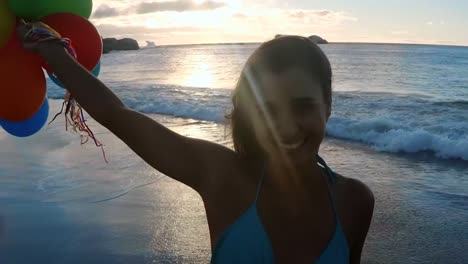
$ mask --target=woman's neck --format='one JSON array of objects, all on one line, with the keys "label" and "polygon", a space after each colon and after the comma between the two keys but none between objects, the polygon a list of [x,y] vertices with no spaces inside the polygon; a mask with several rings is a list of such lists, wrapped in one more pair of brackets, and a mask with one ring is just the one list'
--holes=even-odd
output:
[{"label": "woman's neck", "polygon": [[324,176],[323,168],[318,165],[315,155],[312,162],[301,166],[296,164],[282,162],[273,160],[269,160],[265,163],[264,176],[264,185],[271,190],[280,194],[291,195],[300,199],[300,195],[308,196],[318,188],[323,188]]}]

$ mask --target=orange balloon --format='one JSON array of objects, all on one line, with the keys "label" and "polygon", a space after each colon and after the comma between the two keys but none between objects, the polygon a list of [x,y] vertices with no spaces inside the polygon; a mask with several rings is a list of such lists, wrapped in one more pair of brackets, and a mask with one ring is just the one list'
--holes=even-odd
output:
[{"label": "orange balloon", "polygon": [[21,122],[33,116],[40,108],[46,95],[46,80],[41,65],[42,59],[38,56],[23,49],[17,34],[15,32],[6,45],[0,52],[0,119],[15,122]]}]

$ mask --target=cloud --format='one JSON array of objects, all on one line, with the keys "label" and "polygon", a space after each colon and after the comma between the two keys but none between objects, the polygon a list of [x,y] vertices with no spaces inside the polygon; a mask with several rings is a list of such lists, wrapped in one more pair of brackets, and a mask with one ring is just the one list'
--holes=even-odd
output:
[{"label": "cloud", "polygon": [[[105,37],[133,37],[143,44],[145,40],[154,41],[159,44],[223,42],[254,42],[267,40],[272,38],[277,34],[288,34],[308,36],[316,34],[330,40],[343,38],[343,34],[347,33],[346,29],[359,19],[346,12],[337,10],[311,9],[289,9],[270,7],[266,7],[262,5],[247,4],[242,0],[231,1],[225,0],[197,1],[182,0],[160,1],[136,1],[130,4],[127,0],[107,0],[106,4],[112,8],[102,7],[105,3],[101,1],[99,7],[96,11],[97,17],[93,17],[93,21]],[[108,9],[116,9],[109,12]]]},{"label": "cloud", "polygon": [[96,19],[103,18],[119,16],[120,14],[118,10],[118,9],[111,7],[105,4],[100,5],[93,14],[93,18],[98,18]]},{"label": "cloud", "polygon": [[208,11],[213,10],[227,6],[227,3],[217,1],[209,0],[203,2],[197,3],[192,0],[180,0],[143,2],[142,1],[135,3],[135,1],[119,0],[109,0],[105,3],[102,1],[95,1],[97,2],[96,6],[100,5],[94,12],[92,18],[95,19],[103,19],[129,15],[138,15],[168,11],[184,12],[195,11]]},{"label": "cloud", "polygon": [[227,3],[218,2],[209,0],[198,4],[190,0],[177,0],[173,1],[153,2],[145,2],[141,3],[137,6],[136,11],[138,14],[142,14],[158,12],[171,11],[182,12],[189,11],[208,10],[212,10],[224,7]]},{"label": "cloud", "polygon": [[331,13],[332,13],[331,11],[327,10],[324,10],[320,11],[316,11],[315,13],[320,16],[326,16],[330,14]]},{"label": "cloud", "polygon": [[241,13],[236,13],[232,16],[235,18],[242,18],[240,19],[245,18],[247,17],[245,14]]},{"label": "cloud", "polygon": [[283,20],[288,21],[295,21],[296,23],[300,23],[320,25],[326,25],[324,24],[333,25],[341,24],[344,22],[350,22],[359,20],[355,17],[350,16],[341,11],[322,10],[305,9],[301,10],[288,10],[280,11],[279,13]]},{"label": "cloud", "polygon": [[97,26],[99,30],[104,37],[108,36],[112,36],[123,37],[131,35],[140,34],[142,35],[150,33],[150,34],[167,33],[181,33],[202,32],[208,30],[205,28],[193,27],[189,26],[179,27],[170,27],[154,28],[150,28],[143,26],[118,26],[111,24],[101,24]]},{"label": "cloud", "polygon": [[297,10],[295,11],[291,11],[290,16],[290,17],[297,18],[305,18],[309,16],[312,16],[325,17],[329,15],[333,14],[333,12],[328,10],[307,10],[309,11],[301,10]]},{"label": "cloud", "polygon": [[448,23],[444,20],[440,20],[439,22],[434,22],[432,21],[426,22],[426,25],[430,26],[434,26],[435,24],[435,26],[439,25],[443,25],[442,26],[447,24]]}]

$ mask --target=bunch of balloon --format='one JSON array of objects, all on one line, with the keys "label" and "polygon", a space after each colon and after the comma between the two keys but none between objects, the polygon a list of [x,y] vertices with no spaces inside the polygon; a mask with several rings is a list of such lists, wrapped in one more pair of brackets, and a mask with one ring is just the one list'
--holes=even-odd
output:
[{"label": "bunch of balloon", "polygon": [[23,49],[20,39],[15,30],[20,19],[33,22],[38,21],[45,23],[59,33],[61,37],[70,39],[76,52],[78,62],[87,69],[97,76],[99,73],[102,50],[102,40],[100,34],[89,20],[92,9],[92,0],[0,0],[0,126],[6,131],[14,136],[23,137],[31,136],[41,130],[48,118],[49,106],[47,97],[45,71],[47,72],[51,80],[63,87],[47,63],[37,55]]}]

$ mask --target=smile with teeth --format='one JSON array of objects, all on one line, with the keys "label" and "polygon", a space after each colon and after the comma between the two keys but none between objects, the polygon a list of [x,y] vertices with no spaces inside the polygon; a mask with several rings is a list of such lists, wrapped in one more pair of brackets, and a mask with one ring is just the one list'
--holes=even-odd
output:
[{"label": "smile with teeth", "polygon": [[293,143],[284,143],[280,142],[279,145],[283,148],[288,150],[292,150],[296,149],[300,147],[305,143],[306,139],[305,138],[297,142]]}]

